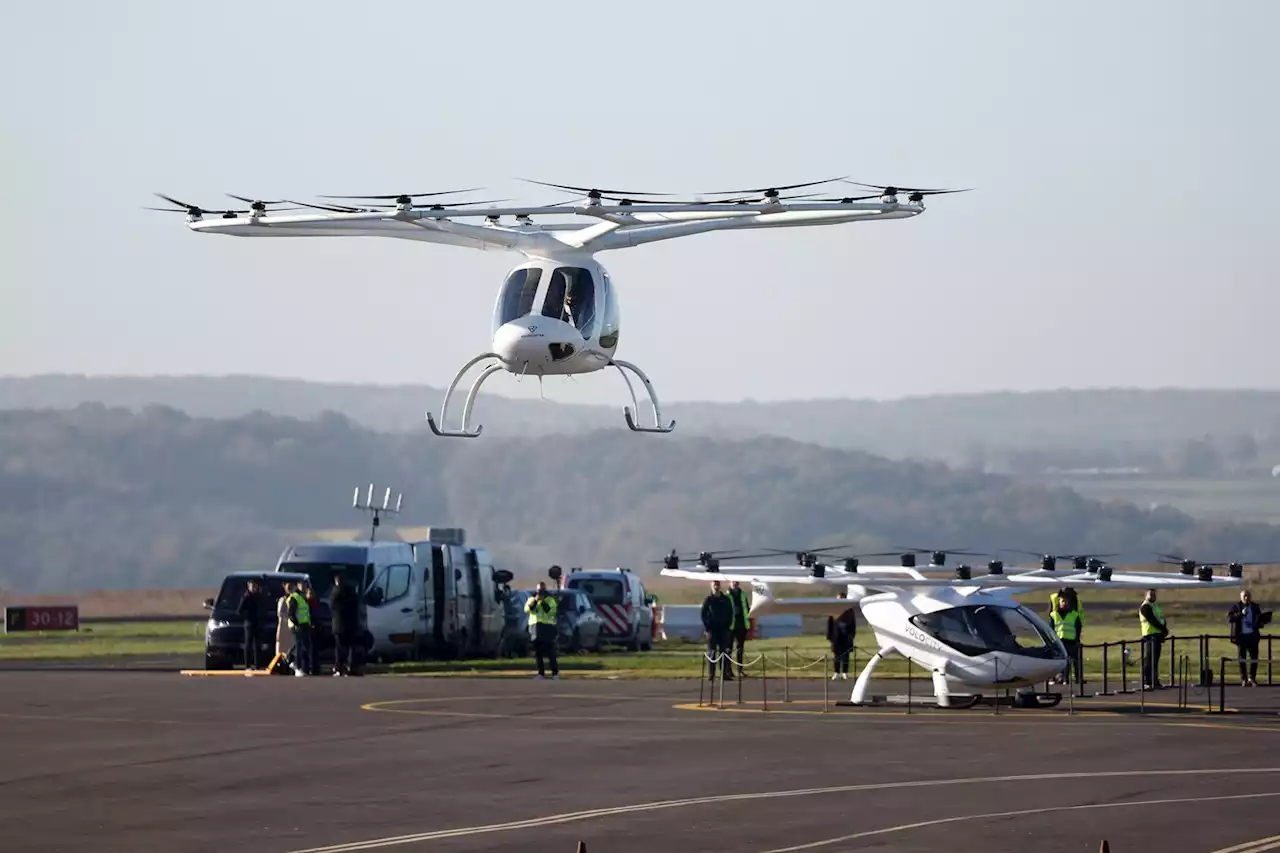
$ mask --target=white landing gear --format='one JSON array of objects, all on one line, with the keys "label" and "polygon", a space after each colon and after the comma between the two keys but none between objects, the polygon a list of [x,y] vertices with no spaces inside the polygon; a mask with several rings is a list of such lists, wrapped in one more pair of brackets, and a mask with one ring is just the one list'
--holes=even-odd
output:
[{"label": "white landing gear", "polygon": [[873,673],[878,663],[893,649],[880,649],[870,659],[856,680],[850,698],[851,704],[858,705],[866,704],[867,690]]},{"label": "white landing gear", "polygon": [[[634,432],[668,433],[673,431],[675,427],[674,419],[663,427],[660,405],[655,391],[651,382],[644,372],[633,364],[625,361],[614,359],[610,363],[622,376],[627,385],[632,401],[632,407],[624,407],[624,417],[629,428]],[[639,409],[638,400],[631,382],[625,371],[630,370],[641,380],[648,392],[652,408],[654,426],[642,427],[637,425],[636,418]]]},{"label": "white landing gear", "polygon": [[[491,375],[506,368],[496,353],[488,352],[471,359],[461,368],[447,389],[442,405],[441,424],[437,425],[431,413],[427,411],[426,418],[429,426],[433,433],[438,436],[475,438],[481,435],[483,427],[478,425],[473,431],[470,427],[471,414],[476,397],[483,382]],[[491,358],[499,359],[499,363],[487,366],[473,383],[465,401],[461,429],[457,430],[448,430],[443,428],[447,422],[450,401],[458,384],[467,371],[476,364]]]}]

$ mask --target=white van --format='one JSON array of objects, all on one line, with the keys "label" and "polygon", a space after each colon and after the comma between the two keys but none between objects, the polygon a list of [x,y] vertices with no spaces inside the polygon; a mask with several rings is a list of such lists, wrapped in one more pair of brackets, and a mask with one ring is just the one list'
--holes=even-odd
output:
[{"label": "white van", "polygon": [[565,581],[565,587],[582,591],[592,600],[603,622],[603,642],[626,645],[632,651],[649,651],[652,646],[653,622],[652,597],[647,594],[642,581],[626,567],[609,570],[586,570],[572,567]]}]

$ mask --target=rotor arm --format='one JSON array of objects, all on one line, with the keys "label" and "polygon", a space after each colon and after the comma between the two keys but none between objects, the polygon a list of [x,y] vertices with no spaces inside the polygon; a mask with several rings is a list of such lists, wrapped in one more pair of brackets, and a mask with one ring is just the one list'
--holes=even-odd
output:
[{"label": "rotor arm", "polygon": [[728,230],[741,230],[755,228],[798,227],[843,224],[860,221],[906,218],[917,215],[923,210],[903,207],[905,209],[882,212],[837,213],[798,211],[673,222],[636,226],[618,230],[598,240],[597,251],[632,247],[648,243],[705,233]]},{"label": "rotor arm", "polygon": [[518,249],[528,244],[528,238],[524,233],[496,225],[474,225],[455,222],[440,218],[415,217],[407,221],[419,228],[437,231],[474,241],[480,244],[482,248],[493,247],[504,249]]}]

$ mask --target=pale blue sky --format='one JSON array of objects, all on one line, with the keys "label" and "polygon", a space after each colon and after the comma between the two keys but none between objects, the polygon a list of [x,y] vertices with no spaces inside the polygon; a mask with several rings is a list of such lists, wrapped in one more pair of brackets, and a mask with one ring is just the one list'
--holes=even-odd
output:
[{"label": "pale blue sky", "polygon": [[[252,373],[328,380],[446,384],[464,361],[486,348],[496,284],[519,256],[382,240],[249,240],[191,234],[180,216],[144,211],[156,190],[213,207],[231,203],[222,193],[289,198],[482,186],[535,203],[562,197],[515,183],[513,177],[684,192],[852,175],[854,180],[979,189],[933,200],[927,214],[908,221],[701,236],[602,255],[622,293],[621,357],[640,364],[665,400],[869,396],[1098,385],[1280,387],[1280,362],[1271,333],[1277,314],[1277,121],[1274,108],[1280,4],[1268,2],[648,2],[294,3],[86,2],[7,3],[0,13],[0,148],[6,168],[0,219],[0,373]],[[621,404],[626,389],[614,372],[546,383],[548,398]],[[516,397],[537,393],[536,385],[499,375],[486,388]]]}]

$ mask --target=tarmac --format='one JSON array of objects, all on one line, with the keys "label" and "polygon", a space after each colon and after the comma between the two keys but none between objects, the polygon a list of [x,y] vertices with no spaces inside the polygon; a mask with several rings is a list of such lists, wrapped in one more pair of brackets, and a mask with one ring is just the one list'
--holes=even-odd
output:
[{"label": "tarmac", "polygon": [[[772,679],[766,708],[759,681],[727,685],[723,708],[698,703],[699,682],[457,677],[184,677],[176,672],[86,668],[0,671],[0,848],[27,851],[214,851],[240,853],[336,853],[359,850],[573,852],[581,842],[590,853],[921,851],[1098,851],[1104,839],[1113,853],[1157,850],[1247,853],[1280,848],[1280,688],[1228,688],[1226,714],[1206,713],[1207,695],[1193,689],[1183,710],[1173,689],[1137,695],[1076,701],[1053,709],[841,707],[852,682],[822,683],[781,683]],[[923,681],[912,692],[927,703]]]}]

